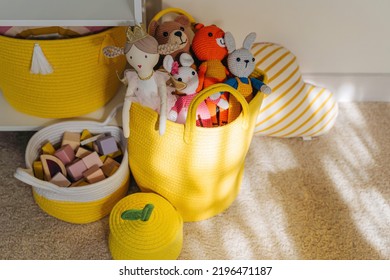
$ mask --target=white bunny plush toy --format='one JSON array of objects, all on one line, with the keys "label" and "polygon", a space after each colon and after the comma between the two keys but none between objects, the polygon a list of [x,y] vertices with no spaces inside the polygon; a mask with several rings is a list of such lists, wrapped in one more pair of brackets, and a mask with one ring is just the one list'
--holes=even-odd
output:
[{"label": "white bunny plush toy", "polygon": [[[163,61],[163,66],[166,71],[171,74],[175,85],[179,84],[183,86],[175,88],[179,96],[175,104],[171,109],[168,116],[169,120],[179,123],[184,124],[186,120],[189,106],[194,97],[198,94],[197,90],[199,83],[199,78],[197,72],[191,67],[194,63],[193,57],[186,53],[182,53],[179,59],[181,66],[175,61],[171,55],[166,55]],[[197,109],[197,126],[212,127],[211,115],[205,102],[201,102]]]},{"label": "white bunny plush toy", "polygon": [[[229,71],[234,77],[230,78],[225,82],[236,89],[246,98],[247,102],[249,102],[259,90],[260,91],[266,94],[270,94],[272,89],[260,80],[255,78],[248,78],[255,68],[255,59],[250,50],[256,38],[256,33],[252,32],[247,35],[243,43],[243,47],[237,50],[233,35],[229,32],[226,32],[224,37],[226,46],[228,50],[228,55],[227,62]],[[236,99],[231,95],[229,98],[229,117],[228,122],[233,121],[238,116],[241,111],[240,105]]]}]

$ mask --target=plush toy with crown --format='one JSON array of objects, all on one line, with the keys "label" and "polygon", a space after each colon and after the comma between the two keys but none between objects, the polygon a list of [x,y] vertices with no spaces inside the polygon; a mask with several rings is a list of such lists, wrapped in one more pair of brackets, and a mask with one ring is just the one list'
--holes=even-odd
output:
[{"label": "plush toy with crown", "polygon": [[[199,83],[198,75],[194,68],[192,67],[194,63],[192,56],[186,53],[182,53],[179,58],[181,66],[179,64],[173,57],[169,55],[165,56],[163,63],[164,69],[171,74],[172,77],[176,86],[176,90],[179,96],[175,104],[172,108],[168,116],[168,119],[177,123],[185,124],[188,112],[188,107],[197,94],[197,90]],[[197,108],[196,112],[197,120],[197,126],[208,127],[212,126],[210,113],[205,102],[201,102]]]},{"label": "plush toy with crown", "polygon": [[[248,78],[255,68],[255,59],[250,50],[256,38],[256,33],[253,32],[248,34],[244,40],[242,48],[236,49],[236,45],[234,37],[230,32],[225,32],[225,42],[228,52],[227,64],[230,72],[234,77],[228,79],[226,83],[238,90],[246,99],[247,102],[249,103],[257,92],[260,91],[266,94],[271,93],[271,88],[258,79],[252,78]],[[232,121],[241,113],[241,106],[234,96],[229,96],[229,107],[228,122]]]},{"label": "plush toy with crown", "polygon": [[158,42],[139,25],[127,28],[127,42],[124,48],[109,46],[104,49],[104,54],[108,57],[112,58],[121,55],[125,55],[129,64],[133,67],[133,71],[129,70],[125,71],[124,77],[121,81],[127,85],[127,89],[122,112],[122,123],[125,138],[129,137],[130,131],[129,127],[130,121],[130,110],[132,102],[136,102],[140,104],[151,108],[160,114],[159,123],[159,131],[160,135],[164,134],[166,126],[167,112],[176,103],[176,97],[171,94],[172,89],[166,86],[166,83],[169,79],[169,74],[159,71],[154,71],[154,66],[158,63],[160,56],[158,49]]},{"label": "plush toy with crown", "polygon": [[[192,50],[197,58],[201,63],[198,69],[199,81],[198,91],[216,83],[224,82],[226,79],[229,72],[222,62],[227,55],[227,51],[224,40],[224,31],[215,25],[205,26],[202,24],[195,25],[196,31],[192,43]],[[221,111],[228,108],[228,103],[225,97],[221,93],[217,93],[206,100],[212,119],[214,125],[218,125],[219,122],[217,116],[217,105]]]}]

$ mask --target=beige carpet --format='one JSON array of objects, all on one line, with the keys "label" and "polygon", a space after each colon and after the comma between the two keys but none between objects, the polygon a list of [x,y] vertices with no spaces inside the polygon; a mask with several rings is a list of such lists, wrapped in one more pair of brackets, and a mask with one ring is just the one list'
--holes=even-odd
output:
[{"label": "beige carpet", "polygon": [[[300,139],[280,139],[255,136],[247,157],[245,174],[240,194],[228,210],[217,216],[205,221],[184,224],[184,245],[179,259],[390,259],[390,103],[341,103],[339,118],[331,132],[312,141],[304,141]],[[33,201],[30,187],[13,178],[13,173],[16,168],[24,165],[24,150],[31,133],[0,132],[0,259],[111,259],[107,244],[108,228],[108,218],[87,225],[74,225],[60,221],[45,214]]]}]

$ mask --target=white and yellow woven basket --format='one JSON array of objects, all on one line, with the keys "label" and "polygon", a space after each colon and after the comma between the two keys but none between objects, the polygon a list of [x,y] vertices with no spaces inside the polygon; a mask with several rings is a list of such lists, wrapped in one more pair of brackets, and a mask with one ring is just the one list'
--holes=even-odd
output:
[{"label": "white and yellow woven basket", "polygon": [[[183,219],[172,204],[158,194],[150,193],[134,193],[124,198],[116,204],[110,215],[109,223],[110,227],[109,242],[109,248],[113,259],[120,260],[172,260],[177,259],[181,252],[183,240]],[[132,212],[127,220],[124,215],[125,212]],[[150,211],[147,211],[147,206],[151,206]],[[146,216],[143,212],[149,212]]]},{"label": "white and yellow woven basket", "polygon": [[[129,178],[128,158],[126,149],[127,143],[123,137],[123,133],[121,129],[115,126],[109,126],[107,125],[115,114],[113,112],[106,121],[102,123],[90,121],[71,121],[58,123],[42,129],[33,135],[27,144],[25,158],[27,168],[18,168],[15,172],[14,176],[21,181],[32,186],[32,190],[35,201],[46,213],[59,219],[67,222],[80,224],[92,222],[100,219],[109,214],[115,204],[127,194]],[[52,143],[59,143],[65,131],[80,132],[84,129],[88,129],[92,134],[109,133],[115,137],[123,152],[123,159],[118,170],[111,176],[99,182],[80,187],[71,187],[67,188],[57,186],[49,182],[34,177],[32,167],[33,163],[39,156],[41,147],[48,141]]]},{"label": "white and yellow woven basket", "polygon": [[[109,45],[124,45],[126,40],[125,31],[126,27],[114,27],[100,33],[76,38],[45,40],[20,39],[0,36],[0,88],[6,100],[17,110],[27,114],[44,118],[66,118],[78,116],[92,112],[103,106],[115,95],[120,84],[115,71],[122,72],[127,64],[124,56],[113,59],[106,59],[102,53],[102,49]],[[34,50],[37,45],[41,49],[45,58],[54,71],[49,74],[34,74],[30,72]]]}]

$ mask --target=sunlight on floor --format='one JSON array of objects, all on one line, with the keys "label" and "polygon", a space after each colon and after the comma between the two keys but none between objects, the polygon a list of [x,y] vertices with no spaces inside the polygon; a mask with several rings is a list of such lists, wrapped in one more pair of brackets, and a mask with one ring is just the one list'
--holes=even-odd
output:
[{"label": "sunlight on floor", "polygon": [[209,220],[185,225],[186,240],[192,240],[185,244],[186,251],[182,254],[182,259],[190,259],[195,257],[203,259],[390,259],[390,185],[386,179],[390,174],[386,167],[388,163],[388,133],[383,135],[383,124],[376,121],[381,118],[376,111],[384,106],[354,104],[342,106],[335,128],[330,134],[311,141],[302,141],[302,139],[282,139],[266,137],[254,137],[246,159],[245,172],[240,193],[232,205],[224,212]]},{"label": "sunlight on floor", "polygon": [[[273,196],[275,189],[271,180],[268,176],[256,176],[252,174],[251,178],[255,177],[258,179],[242,183],[245,187],[242,191],[242,197],[251,197],[252,201],[250,203],[255,209],[251,209],[242,207],[240,209],[241,215],[256,215],[256,219],[249,219],[256,222],[256,224],[246,224],[246,228],[240,230],[246,233],[249,229],[259,242],[258,247],[264,252],[260,254],[265,256],[269,255],[280,259],[293,258],[299,258],[294,242],[291,238],[288,228],[289,222],[286,217],[281,196]],[[295,158],[288,145],[281,143],[272,143],[268,153],[262,153],[261,158],[254,160],[254,162],[258,162],[262,166],[257,169],[262,171],[265,174],[281,174],[299,166],[299,162]],[[254,248],[252,243],[252,247],[248,247],[248,251],[252,251],[255,258],[259,253]],[[255,167],[249,167],[246,172],[251,173],[257,168]],[[246,195],[245,192],[249,192],[249,190],[256,190],[257,192]],[[247,200],[241,205],[249,204]],[[249,156],[260,156],[253,154]],[[237,199],[241,204],[240,198]],[[293,185],[298,182],[292,182]]]},{"label": "sunlight on floor", "polygon": [[[377,165],[375,154],[381,153],[374,139],[370,134],[363,115],[356,106],[344,116],[350,124],[348,131],[343,131],[343,133],[348,133],[354,140],[352,145],[340,142],[336,143],[338,150],[343,156],[345,162],[335,162],[325,165],[335,187],[349,208],[352,217],[358,230],[377,251],[383,258],[390,258],[390,243],[388,240],[390,221],[390,202],[384,198],[382,194],[377,190],[373,184],[373,171]],[[367,134],[358,133],[362,128],[367,128]],[[331,156],[327,155],[326,161],[332,162],[333,160]],[[354,174],[360,174],[359,178]]]}]

